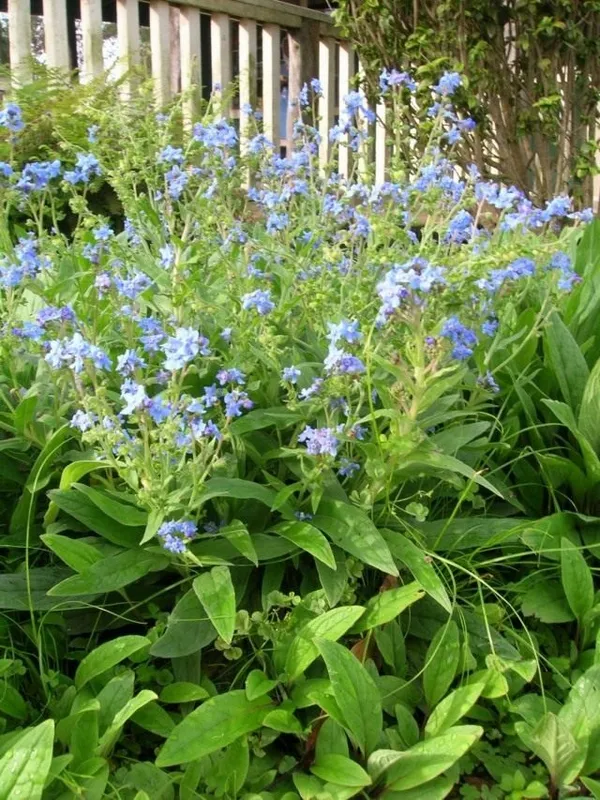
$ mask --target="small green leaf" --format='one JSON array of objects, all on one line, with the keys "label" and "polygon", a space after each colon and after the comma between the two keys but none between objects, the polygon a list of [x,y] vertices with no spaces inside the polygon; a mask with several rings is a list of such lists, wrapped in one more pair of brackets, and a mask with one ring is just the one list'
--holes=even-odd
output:
[{"label": "small green leaf", "polygon": [[248,675],[246,679],[245,686],[246,695],[248,700],[252,701],[267,694],[279,683],[275,680],[270,679],[260,670],[252,670]]},{"label": "small green leaf", "polygon": [[54,736],[54,724],[53,720],[47,720],[39,725],[22,733],[0,760],[0,800],[16,800],[20,797],[24,800],[40,800],[52,760]]},{"label": "small green leaf", "polygon": [[97,549],[91,545],[78,539],[68,537],[57,534],[51,534],[47,533],[40,536],[45,545],[51,550],[65,563],[70,567],[77,572],[81,572],[103,558],[101,553]]},{"label": "small green leaf", "polygon": [[289,709],[278,708],[269,712],[265,717],[263,721],[263,726],[267,727],[282,733],[297,734],[302,734],[303,728],[298,720]]},{"label": "small green leaf", "polygon": [[455,677],[460,659],[460,640],[458,627],[454,621],[450,621],[447,625],[440,627],[433,638],[427,651],[423,675],[423,684],[426,700],[430,709],[434,707],[446,693]]},{"label": "small green leaf", "polygon": [[478,700],[484,688],[485,684],[481,682],[458,688],[442,699],[433,711],[427,722],[425,729],[425,736],[428,737],[440,735],[448,730],[468,712]]},{"label": "small green leaf", "polygon": [[351,633],[360,633],[393,620],[408,607],[423,597],[425,593],[418,583],[414,582],[404,586],[381,592],[367,602],[364,613],[352,629]]},{"label": "small green leaf", "polygon": [[62,581],[48,591],[49,597],[68,597],[91,593],[95,594],[115,591],[139,580],[150,572],[161,570],[168,564],[168,556],[141,549],[132,549],[103,558],[93,563],[77,574]]},{"label": "small green leaf", "polygon": [[574,412],[577,413],[584,395],[585,387],[589,377],[589,368],[577,342],[556,311],[551,314],[545,333],[548,348],[548,355],[562,394],[565,400]]},{"label": "small green leaf", "polygon": [[156,699],[157,695],[152,690],[143,690],[137,695],[127,702],[125,706],[117,712],[112,722],[101,737],[95,750],[96,754],[105,757],[108,755],[114,746],[124,725],[133,715],[147,704]]},{"label": "small green leaf", "polygon": [[335,700],[343,716],[345,726],[351,737],[355,739],[363,754],[367,755],[375,749],[383,728],[383,722],[381,702],[378,688],[365,668],[351,652],[338,643],[319,638],[316,643],[326,664]]},{"label": "small green leaf", "polygon": [[234,520],[220,530],[220,535],[226,539],[237,551],[257,567],[259,562],[256,550],[251,537],[246,526],[238,520]]},{"label": "small green leaf", "polygon": [[360,606],[342,606],[331,610],[311,620],[305,624],[290,644],[286,657],[285,670],[290,680],[294,680],[302,674],[319,655],[319,651],[314,640],[318,638],[334,641],[347,632],[363,613],[364,608]]},{"label": "small green leaf", "polygon": [[157,766],[162,767],[178,765],[199,759],[231,744],[239,737],[258,729],[273,706],[265,697],[252,702],[248,701],[243,690],[235,690],[211,698],[189,714],[176,727],[168,738],[157,759]]},{"label": "small green leaf", "polygon": [[442,582],[435,569],[428,559],[426,553],[409,539],[399,532],[383,529],[382,534],[394,558],[409,569],[415,579],[430,597],[442,606],[448,613],[452,613],[452,603]]},{"label": "small green leaf", "polygon": [[580,623],[587,612],[592,608],[594,600],[594,590],[592,574],[580,549],[564,537],[561,541],[561,581],[570,608]]},{"label": "small green leaf", "polygon": [[167,704],[174,703],[184,703],[207,699],[209,696],[208,692],[202,687],[196,684],[188,682],[176,682],[166,686],[161,692],[159,697],[160,701]]},{"label": "small green leaf", "polygon": [[213,625],[222,639],[229,644],[232,640],[235,628],[236,601],[234,589],[229,569],[223,566],[217,566],[194,579],[192,586]]},{"label": "small green leaf", "polygon": [[310,767],[312,773],[324,781],[342,786],[360,788],[370,785],[372,781],[369,775],[357,763],[342,755],[335,754],[323,755],[322,757]]},{"label": "small green leaf", "polygon": [[578,425],[582,434],[590,443],[596,454],[600,454],[600,358],[595,364],[590,374],[584,389],[578,421]]},{"label": "small green leaf", "polygon": [[121,662],[144,647],[150,644],[150,640],[142,636],[130,635],[114,639],[99,646],[85,657],[78,666],[75,676],[75,684],[79,690],[88,682]]},{"label": "small green leaf", "polygon": [[515,731],[524,744],[544,762],[550,774],[553,784],[558,787],[570,784],[577,777],[585,761],[586,749],[578,745],[572,734],[565,724],[554,714],[549,712],[533,727],[522,721],[515,722]]},{"label": "small green leaf", "polygon": [[297,522],[286,522],[275,526],[272,530],[284,538],[290,541],[301,549],[309,553],[331,569],[336,570],[336,562],[330,544],[324,535],[314,526],[304,522],[299,521]]},{"label": "small green leaf", "polygon": [[91,500],[95,506],[112,519],[123,525],[131,527],[146,527],[148,520],[148,512],[126,502],[120,502],[106,492],[78,483],[74,483],[73,488],[82,493]]},{"label": "small green leaf", "polygon": [[561,584],[556,581],[548,580],[533,585],[524,595],[521,602],[523,616],[535,616],[542,622],[550,624],[558,624],[572,621],[574,617],[566,598]]}]

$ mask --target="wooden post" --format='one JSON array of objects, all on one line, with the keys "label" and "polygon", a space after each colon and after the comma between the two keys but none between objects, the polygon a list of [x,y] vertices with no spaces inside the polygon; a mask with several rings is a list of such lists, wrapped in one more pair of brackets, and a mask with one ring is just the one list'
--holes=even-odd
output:
[{"label": "wooden post", "polygon": [[381,98],[376,107],[375,140],[375,181],[376,185],[381,185],[386,181],[389,164],[389,145],[387,139],[387,108],[384,98]]},{"label": "wooden post", "polygon": [[274,145],[278,154],[280,143],[281,67],[280,54],[280,29],[278,25],[272,24],[264,24],[262,36],[263,52],[263,116],[264,132],[266,136]]},{"label": "wooden post", "polygon": [[11,81],[16,85],[27,83],[31,78],[32,74],[31,67],[31,20],[29,2],[22,0],[9,0],[8,7],[9,36],[10,42],[9,53],[11,72]]},{"label": "wooden post", "polygon": [[81,82],[85,83],[89,82],[104,72],[103,51],[102,7],[101,0],[80,0],[82,41],[83,61],[81,73]]},{"label": "wooden post", "polygon": [[150,4],[150,36],[152,75],[154,82],[155,101],[158,107],[162,107],[167,104],[171,97],[170,74],[170,16],[169,3],[164,0],[152,0]]},{"label": "wooden post", "polygon": [[170,87],[172,96],[178,94],[181,90],[181,60],[180,37],[180,10],[177,6],[170,5],[170,16],[169,23],[170,41],[169,45],[170,61]]},{"label": "wooden post", "polygon": [[188,129],[198,112],[198,98],[202,83],[201,78],[201,60],[200,13],[199,9],[192,7],[181,7],[180,12],[180,40],[181,62],[181,88],[183,93],[189,96],[185,98],[183,111],[185,124]]},{"label": "wooden post", "polygon": [[303,75],[302,64],[303,60],[302,41],[302,37],[298,34],[301,32],[291,31],[287,34],[288,42],[289,57],[288,80],[288,113],[287,113],[285,137],[287,141],[288,155],[292,148],[294,125],[301,115],[301,108],[299,102],[299,97],[303,84]]},{"label": "wooden post", "polygon": [[[343,113],[344,97],[349,93],[351,85],[350,81],[354,73],[354,52],[351,44],[347,42],[341,42],[339,46],[339,81],[338,85],[339,103],[339,115]],[[338,171],[343,177],[348,178],[351,170],[351,154],[348,144],[348,137],[346,133],[339,145],[338,156]]]},{"label": "wooden post", "polygon": [[329,136],[329,132],[333,124],[334,114],[334,87],[335,41],[329,38],[321,40],[319,47],[319,80],[321,84],[322,92],[318,102],[320,143],[319,148],[319,161],[322,168],[326,167],[329,161],[331,150]]},{"label": "wooden post", "polygon": [[67,24],[67,12],[65,0],[44,0],[43,9],[45,48],[48,66],[53,69],[70,69],[70,60]]},{"label": "wooden post", "polygon": [[[117,0],[116,12],[117,16],[117,35],[119,60],[117,66],[117,74],[121,77],[125,76],[130,70],[139,64],[140,56],[140,33],[138,0]],[[135,89],[135,81],[129,76],[123,84],[123,93],[124,99],[128,99],[133,93]]]},{"label": "wooden post", "polygon": [[221,97],[221,113],[226,116],[228,109],[228,104],[224,99],[224,93],[229,90],[232,77],[231,59],[232,55],[231,50],[230,20],[227,14],[221,13],[211,14],[211,66],[213,91]]},{"label": "wooden post", "polygon": [[246,152],[248,137],[248,126],[250,118],[247,112],[249,106],[255,109],[257,97],[257,73],[256,69],[257,59],[257,28],[255,20],[242,19],[239,24],[239,91],[240,113],[240,148],[242,155]]},{"label": "wooden post", "polygon": [[[368,140],[370,132],[368,119],[360,110],[357,114],[356,125],[361,134],[362,139],[359,145],[358,152],[358,158],[357,163],[359,176],[364,179],[368,173],[369,163],[371,159],[371,145]],[[358,73],[360,77],[360,88],[363,88],[365,73],[363,65],[359,62]]]}]

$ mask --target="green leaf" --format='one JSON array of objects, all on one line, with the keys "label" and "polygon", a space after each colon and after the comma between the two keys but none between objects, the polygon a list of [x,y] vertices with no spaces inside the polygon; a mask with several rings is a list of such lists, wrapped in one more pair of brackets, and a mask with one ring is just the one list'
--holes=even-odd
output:
[{"label": "green leaf", "polygon": [[324,613],[306,623],[291,642],[286,657],[285,670],[290,680],[294,680],[302,674],[319,655],[319,651],[314,640],[318,638],[334,641],[347,632],[364,612],[364,608],[360,606],[341,606]]},{"label": "green leaf", "polygon": [[201,502],[204,503],[216,497],[221,498],[230,498],[246,500],[256,500],[271,508],[276,496],[276,492],[266,486],[250,481],[234,478],[212,478],[205,483],[204,487],[204,491],[201,497]]},{"label": "green leaf", "polygon": [[72,487],[82,493],[91,500],[93,504],[105,514],[111,518],[128,527],[141,527],[145,528],[148,521],[148,512],[125,502],[119,502],[107,493],[90,487],[83,484],[75,483]]},{"label": "green leaf", "polygon": [[589,376],[589,368],[577,342],[556,311],[551,315],[545,331],[548,355],[558,382],[563,397],[576,414],[583,399],[585,386]]},{"label": "green leaf", "polygon": [[75,571],[80,572],[102,559],[102,554],[94,547],[86,542],[57,534],[51,534],[47,533],[40,536],[45,545],[58,556],[63,561]]},{"label": "green leaf", "polygon": [[404,791],[421,786],[452,767],[479,739],[483,733],[483,727],[466,725],[450,728],[446,733],[426,740],[405,751],[388,751],[389,764],[385,768],[387,772],[386,785],[391,791]]},{"label": "green leaf", "polygon": [[196,684],[188,682],[176,682],[165,687],[161,691],[159,698],[160,701],[167,704],[172,703],[185,703],[199,700],[203,700],[209,697],[208,692],[202,687]]},{"label": "green leaf", "polygon": [[267,409],[256,409],[233,421],[230,425],[230,432],[235,436],[273,426],[279,429],[287,427],[294,424],[303,418],[303,413],[296,411],[292,411],[286,407],[274,407]]},{"label": "green leaf", "polygon": [[112,543],[128,547],[137,547],[144,534],[144,527],[134,528],[123,525],[103,512],[85,495],[72,488],[68,490],[56,490],[48,492],[49,498],[63,511],[81,523],[87,528],[105,538]]},{"label": "green leaf", "polygon": [[263,726],[267,727],[282,733],[296,734],[300,735],[303,731],[302,725],[294,715],[291,710],[280,707],[269,712],[265,717],[263,721]]},{"label": "green leaf", "polygon": [[219,534],[223,537],[242,555],[257,567],[259,562],[256,550],[251,537],[246,526],[238,520],[234,520],[225,527],[220,529]]},{"label": "green leaf", "polygon": [[342,755],[348,757],[349,753],[348,742],[347,736],[342,726],[329,716],[323,723],[319,729],[315,749],[316,762],[322,761],[322,757],[327,755],[334,754]]},{"label": "green leaf", "polygon": [[113,667],[144,647],[150,644],[150,640],[143,636],[129,635],[114,639],[99,646],[90,653],[80,662],[75,675],[75,686],[80,689],[91,680]]},{"label": "green leaf", "polygon": [[382,534],[394,558],[409,569],[413,576],[429,596],[445,609],[448,613],[452,613],[452,604],[445,588],[434,567],[429,561],[426,553],[409,539],[399,532],[383,529]]},{"label": "green leaf", "polygon": [[336,564],[335,570],[331,569],[321,562],[317,560],[315,563],[320,582],[330,607],[336,606],[341,599],[348,583],[348,569],[346,565],[346,556],[337,548],[332,548]]},{"label": "green leaf", "polygon": [[324,499],[320,503],[317,516],[313,519],[312,524],[327,534],[334,543],[347,552],[364,562],[387,574],[397,576],[398,572],[391,554],[385,540],[367,515],[359,509],[341,501]]},{"label": "green leaf", "polygon": [[166,739],[174,728],[175,723],[171,715],[154,700],[156,699],[152,699],[136,710],[132,716],[132,721],[141,728],[158,736]]},{"label": "green leaf", "polygon": [[182,657],[196,653],[202,648],[211,643],[218,635],[212,623],[206,618],[206,613],[194,591],[190,589],[178,602],[169,617],[166,632],[152,646],[150,650],[151,655],[161,658],[173,658]]},{"label": "green leaf", "polygon": [[101,737],[95,750],[96,755],[107,756],[114,746],[125,723],[137,712],[149,703],[155,700],[157,696],[153,691],[145,689],[139,692],[139,694],[129,700],[124,707],[117,712],[112,722]]},{"label": "green leaf", "polygon": [[451,620],[448,624],[439,628],[428,647],[423,674],[423,684],[426,700],[430,710],[440,701],[454,680],[460,659],[460,639],[458,626]]},{"label": "green leaf", "polygon": [[551,580],[539,583],[530,588],[522,598],[521,605],[523,615],[537,617],[542,622],[549,624],[558,624],[572,621],[574,616],[570,608],[560,583]]},{"label": "green leaf", "polygon": [[34,610],[47,610],[60,605],[61,609],[75,607],[80,608],[80,600],[74,599],[70,604],[54,600],[47,596],[48,591],[60,581],[70,574],[68,569],[61,567],[42,567],[30,569],[28,573],[23,572],[0,575],[0,609],[26,611],[30,609],[30,603]]},{"label": "green leaf", "polygon": [[50,589],[48,595],[52,597],[67,597],[89,593],[103,593],[117,590],[137,581],[150,572],[161,570],[168,564],[168,557],[162,554],[140,549],[114,554],[94,563],[81,572],[66,579]]},{"label": "green leaf", "polygon": [[600,358],[593,367],[586,384],[582,399],[578,422],[579,429],[583,435],[590,443],[596,454],[600,454]]},{"label": "green leaf", "polygon": [[252,670],[247,676],[245,684],[245,690],[248,701],[254,700],[267,694],[276,686],[278,682],[267,677],[263,671],[259,670]]},{"label": "green leaf", "polygon": [[236,602],[235,593],[229,569],[223,566],[217,566],[193,579],[193,589],[205,610],[210,620],[220,636],[227,644],[231,643],[235,628]]},{"label": "green leaf", "polygon": [[27,718],[28,714],[28,710],[27,705],[19,692],[4,679],[0,679],[0,710],[3,714],[19,720],[23,720]]},{"label": "green leaf", "polygon": [[587,669],[576,681],[570,690],[566,701],[558,713],[560,722],[565,724],[583,750],[588,752],[583,770],[585,774],[595,773],[600,767],[600,665],[596,664]]},{"label": "green leaf", "polygon": [[372,781],[369,775],[357,763],[342,755],[336,754],[322,755],[310,768],[311,772],[324,781],[342,786],[360,788],[370,785]]},{"label": "green leaf", "polygon": [[400,615],[400,613],[424,596],[424,592],[418,583],[414,582],[404,586],[381,592],[373,597],[367,602],[364,613],[352,629],[351,633],[361,633],[377,626],[390,622]]},{"label": "green leaf", "polygon": [[514,726],[517,734],[524,744],[544,762],[555,786],[560,787],[570,784],[576,778],[584,764],[586,750],[578,744],[564,722],[559,719],[554,713],[548,712],[533,728],[523,721],[517,721]]},{"label": "green leaf", "polygon": [[35,727],[24,732],[0,759],[0,800],[16,800],[20,798],[24,800],[40,800],[49,771],[52,760],[54,737],[54,720],[47,720]]},{"label": "green leaf", "polygon": [[592,608],[594,601],[594,590],[592,574],[580,549],[564,537],[561,541],[561,582],[570,608],[577,619],[581,623],[585,614]]},{"label": "green leaf", "polygon": [[485,488],[495,495],[504,499],[502,493],[489,481],[471,467],[455,457],[434,451],[419,450],[418,456],[411,455],[403,464],[400,472],[414,474],[420,470],[426,469],[436,474],[447,472],[451,474],[457,474],[465,477],[470,481]]},{"label": "green leaf", "polygon": [[324,535],[314,526],[304,522],[299,521],[297,522],[284,522],[271,529],[280,536],[290,541],[298,547],[312,555],[332,570],[336,570],[336,561],[328,541]]},{"label": "green leaf", "polygon": [[588,790],[591,794],[594,800],[600,800],[600,781],[587,777],[582,777],[581,779],[583,783]]},{"label": "green leaf", "polygon": [[265,717],[273,709],[273,705],[265,699],[258,699],[252,702],[248,701],[243,690],[236,690],[211,698],[189,714],[176,727],[168,738],[157,759],[157,766],[161,767],[172,766],[199,759],[231,744],[241,736],[260,728]]},{"label": "green leaf", "polygon": [[460,687],[453,691],[438,703],[428,719],[425,729],[425,737],[436,736],[446,732],[450,728],[466,714],[478,700],[486,684],[480,682]]},{"label": "green leaf", "polygon": [[383,721],[380,696],[376,685],[366,669],[349,650],[335,642],[318,639],[317,645],[326,665],[331,682],[333,694],[345,721],[345,726],[351,737],[355,739],[361,751],[367,755],[376,748],[383,726]]}]

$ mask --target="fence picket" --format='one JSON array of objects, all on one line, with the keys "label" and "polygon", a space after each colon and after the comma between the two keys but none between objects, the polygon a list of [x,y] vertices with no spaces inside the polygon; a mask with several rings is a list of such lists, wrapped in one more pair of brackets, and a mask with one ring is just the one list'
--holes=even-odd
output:
[{"label": "fence picket", "polygon": [[318,102],[320,142],[319,147],[319,160],[322,167],[326,166],[330,158],[331,148],[329,136],[329,132],[333,125],[334,117],[335,53],[335,40],[328,38],[323,38],[319,44],[319,79],[322,91]]},{"label": "fence picket", "polygon": [[[139,14],[138,0],[117,0],[116,10],[117,14],[117,36],[118,52],[117,73],[119,77],[125,76],[131,69],[139,64],[140,37]],[[126,99],[134,92],[134,81],[130,76],[123,84],[123,94]]]},{"label": "fence picket", "polygon": [[43,0],[44,38],[45,48],[48,67],[55,69],[70,69],[70,57],[68,41],[66,0]]},{"label": "fence picket", "polygon": [[254,109],[256,104],[257,69],[257,26],[254,20],[244,19],[239,22],[239,91],[240,113],[240,143],[242,155],[246,152],[248,139],[247,129],[250,118],[248,112],[250,107]]},{"label": "fence picket", "polygon": [[14,83],[21,84],[27,83],[31,78],[31,21],[29,3],[22,0],[9,0],[8,7],[9,33],[9,54],[11,69],[11,76]]},{"label": "fence picket", "polygon": [[181,63],[181,90],[188,95],[184,104],[184,120],[188,127],[197,114],[199,94],[202,86],[201,63],[200,12],[196,7],[181,7],[180,12],[180,41]]},{"label": "fence picket", "polygon": [[[339,114],[343,114],[344,97],[349,93],[351,86],[351,79],[354,74],[354,51],[352,45],[348,42],[341,42],[339,46],[339,72],[338,83],[339,105]],[[338,171],[343,177],[348,178],[350,174],[351,166],[351,153],[348,143],[348,135],[344,134],[340,142],[338,154]]]},{"label": "fence picket", "polygon": [[152,75],[155,87],[155,97],[157,105],[161,107],[167,104],[171,97],[170,72],[170,4],[165,0],[152,0],[150,4],[150,35]]},{"label": "fence picket", "polygon": [[222,13],[216,13],[211,16],[211,64],[213,91],[222,96],[222,101],[221,109],[223,114],[227,114],[229,102],[222,95],[232,80],[230,20],[229,15]]},{"label": "fence picket", "polygon": [[267,138],[275,144],[279,143],[280,139],[281,70],[280,55],[280,29],[278,25],[272,24],[266,24],[263,28],[262,35],[263,57],[263,118],[264,132]]},{"label": "fence picket", "polygon": [[101,75],[104,71],[103,52],[102,5],[101,0],[80,0],[82,40],[82,51],[83,59],[80,79],[84,84]]}]

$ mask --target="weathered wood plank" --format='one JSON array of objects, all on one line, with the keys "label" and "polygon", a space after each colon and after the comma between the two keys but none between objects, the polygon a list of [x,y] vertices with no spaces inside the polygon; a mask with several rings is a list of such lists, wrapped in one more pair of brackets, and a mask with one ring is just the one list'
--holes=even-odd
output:
[{"label": "weathered wood plank", "polygon": [[181,83],[182,93],[189,95],[185,98],[183,111],[186,128],[197,115],[199,94],[202,85],[201,62],[200,13],[198,9],[191,7],[180,8],[180,29],[181,73]]},{"label": "weathered wood plank", "polygon": [[382,98],[379,102],[376,107],[375,138],[375,183],[379,185],[386,182],[389,165],[390,151],[387,134],[387,107],[385,102]]},{"label": "weathered wood plank", "polygon": [[[117,65],[117,73],[119,77],[125,76],[130,70],[138,65],[140,60],[140,33],[138,0],[117,0],[116,10],[117,20],[117,38],[119,59]],[[128,98],[135,89],[135,82],[130,76],[123,84],[123,97]]]},{"label": "weathered wood plank", "polygon": [[[228,88],[232,78],[232,53],[230,28],[231,24],[229,16],[223,12],[211,15],[211,65],[213,92],[220,95]],[[222,98],[221,112],[225,115],[228,111],[228,103]]]},{"label": "weathered wood plank", "polygon": [[180,37],[180,9],[176,6],[170,5],[169,25],[170,39],[169,47],[170,55],[170,86],[172,95],[178,94],[181,90],[181,60]]},{"label": "weathered wood plank", "polygon": [[329,133],[334,121],[334,96],[335,74],[335,43],[333,39],[328,38],[320,40],[319,49],[319,76],[322,92],[318,102],[320,143],[319,148],[319,160],[321,167],[325,167],[330,160],[331,148]]},{"label": "weathered wood plank", "polygon": [[272,24],[267,24],[263,27],[262,36],[263,64],[263,123],[265,136],[278,147],[280,142],[280,112],[281,94],[280,29],[278,25]]},{"label": "weathered wood plank", "polygon": [[88,82],[99,76],[104,72],[103,51],[102,7],[102,0],[80,0],[83,62],[80,77],[83,83]]},{"label": "weathered wood plank", "polygon": [[150,38],[152,73],[156,103],[160,107],[164,106],[171,99],[170,70],[170,12],[169,3],[164,0],[151,0],[150,7]]},{"label": "weathered wood plank", "polygon": [[[354,51],[352,45],[346,41],[339,44],[339,70],[338,81],[339,111],[342,112],[344,97],[349,93],[351,86],[351,80],[354,74]],[[339,145],[338,156],[338,170],[341,175],[348,179],[351,169],[351,153],[348,143],[348,137],[346,133]]]},{"label": "weathered wood plank", "polygon": [[31,78],[31,21],[29,3],[22,0],[9,0],[8,7],[9,36],[10,42],[9,54],[11,70],[11,78],[13,83],[18,85],[28,82]]},{"label": "weathered wood plank", "polygon": [[240,143],[242,155],[246,152],[248,137],[247,129],[250,118],[248,112],[249,108],[255,109],[257,97],[257,25],[255,21],[250,19],[242,19],[239,24],[239,71],[240,133]]},{"label": "weathered wood plank", "polygon": [[68,39],[67,19],[66,0],[44,0],[43,7],[44,31],[45,48],[48,67],[55,69],[70,69],[70,57]]},{"label": "weathered wood plank", "polygon": [[178,0],[179,5],[194,6],[205,12],[220,12],[234,17],[252,19],[260,23],[267,23],[276,24],[286,28],[296,28],[302,25],[303,20],[312,20],[323,25],[324,29],[331,35],[334,27],[331,18],[327,13],[311,9],[293,6],[280,0]]}]

